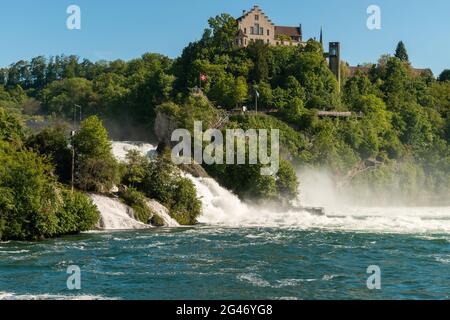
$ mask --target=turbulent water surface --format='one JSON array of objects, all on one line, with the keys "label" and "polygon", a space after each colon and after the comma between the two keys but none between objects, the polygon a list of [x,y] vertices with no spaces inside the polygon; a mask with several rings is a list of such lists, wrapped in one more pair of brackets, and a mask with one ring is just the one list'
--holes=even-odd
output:
[{"label": "turbulent water surface", "polygon": [[[304,230],[293,228],[235,228],[199,226],[191,228],[155,229],[122,232],[85,234],[37,243],[8,242],[0,245],[0,299],[99,299],[103,298],[130,299],[334,299],[431,298],[450,299],[450,236],[446,234],[403,234],[313,230]],[[82,271],[82,290],[75,292],[66,290],[67,267],[74,264],[79,265]],[[382,271],[382,289],[378,291],[367,290],[367,266],[379,265]]]},{"label": "turbulent water surface", "polygon": [[[90,195],[101,211],[103,231],[35,243],[19,242],[0,243],[0,299],[406,299],[450,299],[450,208],[360,208],[340,206],[327,207],[327,216],[317,216],[299,211],[282,211],[275,208],[257,208],[243,203],[234,195],[211,179],[186,176],[194,183],[203,205],[203,213],[199,219],[201,225],[193,227],[179,227],[158,203],[148,203],[162,215],[168,228],[150,228],[132,219],[129,209],[116,199]],[[113,143],[116,157],[124,159],[127,150],[136,148],[145,154],[150,154],[154,147],[147,144]],[[81,270],[81,290],[73,292],[67,289],[67,267],[77,265]],[[367,268],[373,264],[381,268],[381,290],[368,290],[367,285]],[[119,229],[134,229],[125,232]]]}]

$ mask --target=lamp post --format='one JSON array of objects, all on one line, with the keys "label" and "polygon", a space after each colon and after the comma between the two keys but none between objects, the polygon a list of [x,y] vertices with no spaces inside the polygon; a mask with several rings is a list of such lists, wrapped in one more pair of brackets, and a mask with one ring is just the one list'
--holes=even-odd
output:
[{"label": "lamp post", "polygon": [[257,115],[258,112],[258,102],[259,94],[257,86],[255,86],[255,109]]},{"label": "lamp post", "polygon": [[74,104],[74,110],[73,125],[73,129],[71,132],[72,155],[71,176],[71,191],[73,196],[74,190],[75,170],[75,155],[74,138],[76,131],[76,112],[78,107],[80,111],[79,114],[79,122],[81,126],[82,116],[82,108],[80,105]]}]

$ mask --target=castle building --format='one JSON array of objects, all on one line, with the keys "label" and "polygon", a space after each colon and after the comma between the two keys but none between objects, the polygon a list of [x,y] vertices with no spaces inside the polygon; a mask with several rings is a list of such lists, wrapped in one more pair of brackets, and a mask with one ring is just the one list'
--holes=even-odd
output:
[{"label": "castle building", "polygon": [[[251,10],[247,11],[244,10],[242,16],[237,19],[239,29],[236,35],[235,41],[235,45],[239,47],[246,47],[253,42],[260,41],[269,45],[279,45],[292,46],[307,45],[303,40],[302,28],[301,23],[298,27],[292,26],[276,26],[267,15],[263,12],[259,6],[255,5]],[[329,61],[329,66],[340,84],[341,78],[341,63],[340,42],[329,42],[329,51],[327,54]],[[321,28],[320,33],[320,42],[323,47],[323,32]]]},{"label": "castle building", "polygon": [[243,47],[247,47],[252,42],[261,41],[270,45],[298,45],[302,44],[302,30],[301,25],[297,27],[287,26],[276,26],[264,12],[256,4],[250,11],[243,11],[243,15],[237,19],[239,30],[236,36],[235,45]]}]

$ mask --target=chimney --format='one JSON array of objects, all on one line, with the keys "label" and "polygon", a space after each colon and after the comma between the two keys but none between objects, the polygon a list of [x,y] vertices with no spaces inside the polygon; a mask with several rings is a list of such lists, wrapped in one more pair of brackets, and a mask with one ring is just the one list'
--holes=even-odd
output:
[{"label": "chimney", "polygon": [[243,10],[242,15],[244,16],[246,14],[246,10]]}]

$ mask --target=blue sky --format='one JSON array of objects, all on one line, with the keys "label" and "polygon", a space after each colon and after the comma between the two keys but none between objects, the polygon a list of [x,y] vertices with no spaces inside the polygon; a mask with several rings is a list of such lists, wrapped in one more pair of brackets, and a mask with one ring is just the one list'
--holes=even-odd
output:
[{"label": "blue sky", "polygon": [[[444,68],[450,68],[450,1],[444,0],[261,0],[248,1],[244,0],[103,0],[20,0],[10,1],[2,0],[0,7],[0,37],[2,45],[0,52],[0,66],[6,66],[15,61],[41,55],[74,54],[94,60],[122,58],[126,60],[140,56],[146,52],[158,52],[175,58],[189,42],[200,38],[210,16],[223,12],[239,16],[243,9],[249,9],[257,3],[276,24],[297,26],[302,23],[305,38],[317,37],[323,25],[325,42],[340,41],[342,48],[342,58],[353,65],[366,62],[375,62],[383,53],[392,53],[398,41],[403,40],[407,47],[411,60],[415,67],[423,68],[429,67],[438,75]],[[66,26],[66,8],[73,3],[81,7],[82,13],[82,30],[68,30]],[[380,6],[382,15],[382,30],[369,31],[366,26],[367,15],[366,10],[371,3]]]}]

